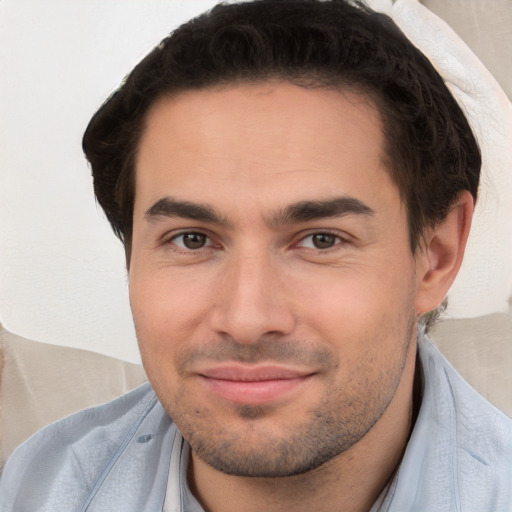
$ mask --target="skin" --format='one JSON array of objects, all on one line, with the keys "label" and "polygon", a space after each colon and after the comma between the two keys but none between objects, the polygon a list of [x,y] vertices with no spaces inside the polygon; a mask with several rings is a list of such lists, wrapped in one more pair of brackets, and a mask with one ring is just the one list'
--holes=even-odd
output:
[{"label": "skin", "polygon": [[[368,510],[392,475],[402,455],[410,430],[418,316],[441,302],[460,265],[472,211],[471,197],[464,193],[445,223],[425,233],[425,246],[414,255],[410,251],[405,208],[383,162],[383,138],[379,114],[371,100],[354,92],[319,89],[307,90],[281,81],[185,92],[156,102],[149,112],[136,163],[136,192],[130,274],[130,299],[144,366],[158,397],[190,445],[189,486],[207,511],[306,510]],[[264,377],[276,369],[293,374],[294,379]],[[237,377],[226,386],[226,368]],[[223,378],[215,378],[219,367]]]}]

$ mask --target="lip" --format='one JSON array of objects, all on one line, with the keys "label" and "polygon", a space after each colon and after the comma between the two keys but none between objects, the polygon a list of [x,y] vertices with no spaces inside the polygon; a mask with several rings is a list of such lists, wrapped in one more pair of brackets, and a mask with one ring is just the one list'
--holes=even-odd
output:
[{"label": "lip", "polygon": [[246,366],[238,364],[231,364],[213,367],[203,370],[199,373],[209,391],[226,400],[240,404],[253,405],[259,405],[272,402],[283,398],[297,390],[311,378],[313,373],[275,365]]}]

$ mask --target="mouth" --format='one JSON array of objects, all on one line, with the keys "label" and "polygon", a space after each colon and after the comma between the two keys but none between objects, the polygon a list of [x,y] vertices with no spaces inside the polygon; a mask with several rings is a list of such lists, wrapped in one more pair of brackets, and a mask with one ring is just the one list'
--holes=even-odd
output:
[{"label": "mouth", "polygon": [[202,370],[199,374],[208,390],[219,397],[238,404],[257,405],[273,402],[299,390],[305,383],[311,379],[314,373],[302,371],[286,367],[271,365],[263,365],[251,366],[239,364],[227,364]]}]

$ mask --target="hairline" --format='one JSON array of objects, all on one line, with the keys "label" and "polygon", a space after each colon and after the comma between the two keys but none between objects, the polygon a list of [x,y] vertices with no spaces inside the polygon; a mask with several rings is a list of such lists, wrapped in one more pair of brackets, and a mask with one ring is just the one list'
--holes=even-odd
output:
[{"label": "hairline", "polygon": [[276,85],[287,83],[309,90],[319,89],[336,91],[340,94],[349,93],[354,94],[368,101],[370,106],[374,108],[380,121],[380,128],[383,139],[381,158],[383,167],[391,178],[399,193],[400,200],[406,210],[410,248],[414,256],[420,244],[421,236],[414,240],[410,219],[410,206],[396,177],[393,170],[398,164],[393,158],[391,153],[392,143],[385,117],[386,113],[385,101],[379,92],[364,84],[349,81],[344,77],[338,77],[334,80],[321,80],[321,73],[311,73],[294,77],[276,73],[270,77],[251,76],[228,79],[219,79],[210,84],[199,86],[184,86],[168,89],[155,96],[147,106],[138,124],[140,128],[134,136],[131,154],[125,160],[125,167],[121,173],[126,174],[129,181],[127,185],[131,187],[131,216],[129,220],[129,229],[124,234],[123,245],[124,243],[127,267],[129,268],[132,246],[134,205],[136,198],[137,157],[141,142],[147,128],[147,120],[151,112],[163,101],[176,99],[183,94],[212,90],[220,92],[244,85],[277,84]]}]

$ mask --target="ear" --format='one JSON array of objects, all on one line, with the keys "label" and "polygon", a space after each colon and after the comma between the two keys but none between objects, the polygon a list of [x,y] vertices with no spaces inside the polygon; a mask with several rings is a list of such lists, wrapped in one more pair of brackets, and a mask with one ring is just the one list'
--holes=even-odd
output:
[{"label": "ear", "polygon": [[464,191],[458,198],[453,207],[444,220],[431,229],[427,230],[423,247],[419,249],[416,258],[416,274],[417,278],[416,311],[418,316],[437,307],[445,297],[457,274],[461,265],[471,224],[474,207],[474,200],[469,191]]}]

